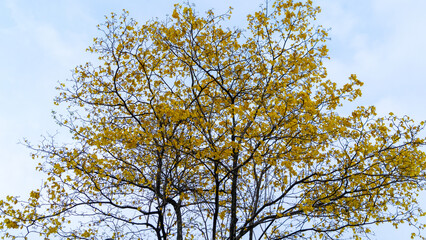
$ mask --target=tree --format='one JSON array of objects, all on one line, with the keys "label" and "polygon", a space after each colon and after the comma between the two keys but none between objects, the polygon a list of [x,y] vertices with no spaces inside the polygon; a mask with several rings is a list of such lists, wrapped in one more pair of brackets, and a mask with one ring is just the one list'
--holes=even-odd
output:
[{"label": "tree", "polygon": [[416,221],[423,213],[416,201],[416,193],[425,187],[425,153],[419,149],[426,141],[418,136],[425,124],[416,125],[410,118],[397,116],[377,117],[374,107],[359,107],[347,116],[339,116],[336,109],[346,101],[352,101],[361,95],[361,83],[354,74],[342,87],[329,80],[322,62],[327,56],[327,31],[311,23],[320,10],[309,0],[304,2],[278,0],[248,17],[247,29],[221,27],[231,14],[216,15],[210,10],[202,17],[190,6],[176,5],[171,17],[164,22],[152,21],[140,25],[124,12],[120,17],[113,13],[99,29],[104,33],[88,50],[99,56],[100,66],[89,63],[76,67],[72,79],[58,87],[60,93],[55,102],[67,106],[67,114],[55,117],[58,123],[70,131],[73,137],[71,145],[58,143],[54,138],[47,138],[38,146],[28,145],[35,150],[33,158],[42,158],[38,169],[49,175],[42,188],[32,192],[26,202],[12,196],[0,202],[3,237],[28,237],[38,232],[47,239],[54,236],[69,239],[205,239],[340,239],[346,236],[357,239],[370,233],[370,225],[391,222],[396,226],[405,221],[418,229],[425,227]]}]

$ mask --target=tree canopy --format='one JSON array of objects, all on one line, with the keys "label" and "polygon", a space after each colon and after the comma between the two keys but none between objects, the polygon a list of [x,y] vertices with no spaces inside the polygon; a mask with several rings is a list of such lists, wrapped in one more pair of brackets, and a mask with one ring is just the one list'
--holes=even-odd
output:
[{"label": "tree canopy", "polygon": [[104,24],[97,26],[102,33],[87,50],[99,57],[99,61],[77,66],[71,79],[60,84],[56,103],[66,107],[66,114],[56,116],[56,122],[73,135],[71,143],[59,143],[53,138],[46,138],[39,146],[27,145],[34,150],[33,158],[40,158],[39,170],[48,174],[42,189],[33,190],[27,200],[10,196],[0,202],[0,227],[4,238],[18,237],[27,238],[39,234],[47,239],[54,237],[65,239],[211,239],[340,239],[346,237],[357,239],[370,233],[372,225],[390,222],[396,225],[406,222],[419,230],[425,227],[416,220],[424,214],[417,203],[416,194],[425,187],[425,153],[420,149],[426,141],[418,136],[425,123],[416,124],[408,117],[398,117],[391,113],[385,117],[376,116],[375,107],[359,107],[346,116],[338,114],[338,107],[360,96],[362,83],[353,73],[342,87],[328,79],[323,61],[328,58],[326,45],[327,33],[322,26],[313,23],[320,10],[309,1],[275,0],[247,17],[247,27],[224,27],[233,10],[219,16],[212,11],[200,14],[190,5],[176,5],[170,17],[163,21],[152,20],[140,25],[125,12],[121,15],[111,14]]}]

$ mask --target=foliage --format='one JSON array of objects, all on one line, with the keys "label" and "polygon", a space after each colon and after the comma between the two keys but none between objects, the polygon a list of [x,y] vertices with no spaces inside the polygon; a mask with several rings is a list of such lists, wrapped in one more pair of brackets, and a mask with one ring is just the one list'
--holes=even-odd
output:
[{"label": "foliage", "polygon": [[407,117],[400,118],[396,116],[376,117],[375,107],[359,107],[348,116],[340,116],[335,110],[347,100],[352,101],[361,95],[361,83],[354,74],[342,87],[326,78],[326,70],[322,61],[327,58],[327,33],[322,27],[311,24],[319,10],[309,1],[304,2],[279,0],[247,17],[247,29],[221,27],[231,14],[216,15],[211,11],[200,17],[191,6],[176,5],[171,17],[164,22],[152,21],[140,24],[129,18],[127,12],[120,16],[113,14],[99,28],[105,35],[101,38],[95,38],[93,46],[87,49],[99,56],[99,66],[89,63],[76,67],[72,80],[61,84],[56,103],[67,106],[68,114],[57,118],[58,123],[73,134],[73,144],[60,144],[49,138],[35,149],[34,157],[43,159],[38,169],[49,175],[42,188],[31,193],[27,202],[11,196],[0,203],[3,237],[25,237],[38,232],[47,239],[55,236],[68,239],[174,239],[339,239],[349,236],[356,239],[369,233],[371,224],[391,222],[396,226],[405,221],[420,229],[417,218],[423,214],[416,201],[416,193],[425,187],[425,154],[419,148],[425,141],[417,136],[425,124],[416,125]]}]

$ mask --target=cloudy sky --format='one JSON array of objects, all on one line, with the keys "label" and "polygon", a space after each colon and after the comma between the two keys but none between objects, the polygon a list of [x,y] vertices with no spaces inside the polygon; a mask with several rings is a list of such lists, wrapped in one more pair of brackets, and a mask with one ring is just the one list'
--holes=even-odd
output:
[{"label": "cloudy sky", "polygon": [[[98,33],[95,26],[104,21],[104,16],[112,12],[119,12],[123,9],[129,10],[131,16],[140,22],[156,17],[163,19],[171,10],[175,1],[165,0],[128,0],[124,1],[106,0],[63,0],[59,1],[37,0],[0,0],[0,165],[0,198],[8,194],[25,196],[31,189],[40,187],[42,176],[34,171],[36,164],[29,156],[30,151],[18,144],[24,137],[35,143],[41,140],[40,136],[55,132],[57,128],[51,117],[51,111],[55,109],[52,100],[57,93],[54,89],[58,81],[63,81],[71,76],[70,69],[93,58],[84,52]],[[363,97],[353,104],[347,106],[348,111],[357,105],[375,105],[379,113],[383,115],[391,111],[399,115],[409,115],[418,121],[426,120],[426,82],[424,70],[426,69],[426,50],[424,42],[426,38],[426,0],[369,0],[353,1],[331,0],[315,0],[316,4],[320,4],[323,10],[318,19],[320,24],[331,28],[329,46],[331,60],[327,62],[330,79],[339,82],[344,82],[351,73],[356,73],[365,84],[363,88]],[[205,1],[194,1],[200,12],[212,8],[221,13],[230,5],[235,9],[233,19],[236,25],[243,22],[246,14],[257,9],[262,0],[227,0]],[[405,228],[395,229],[388,227],[379,227],[374,239],[409,239],[409,232]],[[426,204],[426,193],[422,200]]]}]

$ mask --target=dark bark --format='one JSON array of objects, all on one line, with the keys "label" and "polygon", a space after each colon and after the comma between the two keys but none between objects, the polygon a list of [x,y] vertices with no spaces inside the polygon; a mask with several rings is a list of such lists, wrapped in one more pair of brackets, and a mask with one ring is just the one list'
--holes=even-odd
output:
[{"label": "dark bark", "polygon": [[215,182],[215,194],[214,205],[215,207],[213,217],[212,239],[213,240],[217,239],[216,238],[217,222],[218,218],[218,214],[220,210],[219,201],[219,186],[220,182],[219,181],[219,177],[217,173],[218,168],[218,164],[216,161],[214,166]]}]

